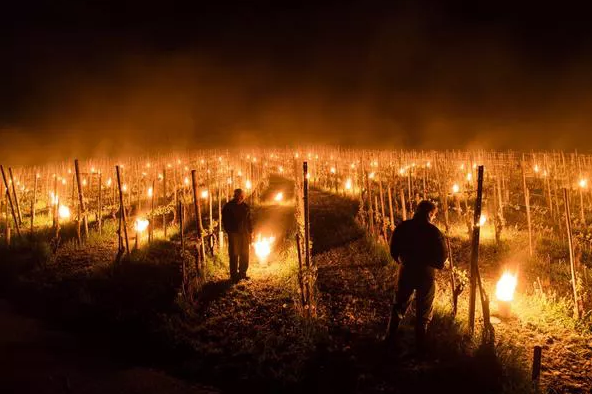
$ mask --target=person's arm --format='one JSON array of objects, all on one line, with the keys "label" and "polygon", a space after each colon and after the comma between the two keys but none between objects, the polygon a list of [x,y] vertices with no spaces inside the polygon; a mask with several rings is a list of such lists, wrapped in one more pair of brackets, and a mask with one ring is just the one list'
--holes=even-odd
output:
[{"label": "person's arm", "polygon": [[399,258],[401,253],[401,240],[402,232],[401,225],[400,225],[395,228],[395,229],[391,237],[390,244],[390,251],[391,257],[396,261],[394,262],[399,262]]},{"label": "person's arm", "polygon": [[223,231],[228,232],[228,228],[229,222],[228,224],[229,218],[228,208],[229,209],[228,203],[226,204],[225,204],[222,210],[222,225]]},{"label": "person's arm", "polygon": [[251,215],[250,208],[247,204],[246,219],[247,229],[249,234],[251,237],[252,239],[253,229]]},{"label": "person's arm", "polygon": [[434,226],[435,232],[435,236],[433,248],[434,252],[434,267],[438,269],[443,269],[448,257],[448,250],[445,238],[443,234],[436,228]]}]

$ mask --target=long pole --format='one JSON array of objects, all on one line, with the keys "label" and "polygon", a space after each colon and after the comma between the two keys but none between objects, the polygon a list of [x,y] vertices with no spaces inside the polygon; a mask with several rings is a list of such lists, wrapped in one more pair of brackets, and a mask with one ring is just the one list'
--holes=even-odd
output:
[{"label": "long pole", "polygon": [[8,168],[9,172],[9,175],[15,202],[18,220],[19,220],[19,225],[22,225],[22,216],[19,201],[15,183],[14,181],[12,168],[10,167]]},{"label": "long pole", "polygon": [[84,203],[82,186],[80,177],[79,164],[78,159],[75,159],[75,169],[78,192],[79,204],[79,209],[80,215],[83,221],[84,226],[85,238],[86,240],[88,237],[88,221],[86,215]]},{"label": "long pole", "polygon": [[472,235],[471,254],[471,264],[470,266],[471,270],[470,283],[469,318],[469,331],[472,336],[474,332],[475,308],[476,298],[477,282],[479,274],[478,269],[479,250],[480,230],[480,222],[482,202],[483,182],[483,167],[482,165],[478,167],[478,185],[474,211]]},{"label": "long pole", "polygon": [[579,300],[576,280],[575,259],[571,226],[571,216],[569,200],[568,192],[567,188],[563,188],[563,192],[565,207],[565,214],[567,231],[569,251],[570,263],[571,274],[571,278],[574,300],[574,317],[580,320],[580,315]]},{"label": "long pole", "polygon": [[20,228],[19,224],[14,207],[12,200],[12,198],[9,192],[9,187],[8,183],[4,169],[2,165],[0,165],[0,170],[2,173],[3,181],[6,189],[6,193],[7,197],[11,210],[12,215],[15,225],[17,231],[17,235],[20,237],[21,233],[20,232]]},{"label": "long pole", "polygon": [[[123,228],[125,240],[125,245],[126,251],[128,255],[130,254],[129,243],[125,210],[123,197],[123,193],[121,183],[120,167],[117,164],[116,169],[117,180],[119,192],[120,212],[120,219]],[[122,234],[119,234],[120,239]]]}]

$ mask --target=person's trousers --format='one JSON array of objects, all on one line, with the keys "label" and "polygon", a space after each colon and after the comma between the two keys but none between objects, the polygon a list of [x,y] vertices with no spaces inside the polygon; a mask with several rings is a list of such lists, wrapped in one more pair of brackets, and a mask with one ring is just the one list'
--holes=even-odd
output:
[{"label": "person's trousers", "polygon": [[250,235],[247,233],[228,233],[228,244],[229,258],[230,274],[231,278],[245,277],[248,268],[249,262]]},{"label": "person's trousers", "polygon": [[432,268],[418,269],[409,268],[402,265],[399,270],[398,281],[389,324],[389,332],[392,336],[397,329],[411,303],[413,293],[415,290],[416,298],[416,322],[415,326],[416,336],[419,341],[423,341],[428,326],[432,318],[433,310],[433,303],[436,290],[436,286]]}]

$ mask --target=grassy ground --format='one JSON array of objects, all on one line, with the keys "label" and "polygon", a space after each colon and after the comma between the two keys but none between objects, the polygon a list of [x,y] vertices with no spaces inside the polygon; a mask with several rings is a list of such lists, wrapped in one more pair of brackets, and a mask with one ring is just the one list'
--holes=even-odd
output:
[{"label": "grassy ground", "polygon": [[[507,228],[501,246],[495,246],[491,229],[484,227],[480,260],[484,284],[492,300],[495,283],[504,268],[520,266],[520,283],[514,305],[515,316],[496,325],[496,344],[494,348],[480,346],[479,327],[474,339],[466,337],[467,291],[461,297],[457,319],[451,318],[447,271],[440,274],[434,321],[430,328],[431,351],[425,359],[415,357],[410,312],[403,326],[403,338],[398,352],[386,354],[379,339],[385,331],[397,271],[384,246],[368,238],[355,220],[358,202],[319,191],[311,193],[311,226],[314,262],[318,265],[319,317],[313,322],[301,320],[296,301],[297,296],[292,183],[273,177],[254,210],[256,232],[276,237],[273,254],[264,264],[252,258],[248,281],[233,285],[228,282],[226,253],[208,259],[208,282],[192,304],[181,296],[181,260],[178,236],[171,227],[172,240],[152,243],[119,264],[114,263],[117,248],[114,223],[107,220],[102,236],[93,234],[85,247],[76,246],[74,226],[63,228],[63,240],[56,255],[44,239],[16,241],[10,249],[1,247],[0,293],[23,311],[39,316],[51,324],[80,334],[86,347],[111,349],[122,363],[158,368],[183,379],[214,386],[228,392],[327,392],[352,393],[453,391],[458,392],[524,393],[530,391],[530,364],[533,345],[543,345],[543,388],[548,393],[588,393],[592,385],[592,338],[586,324],[578,324],[569,316],[571,305],[565,295],[565,261],[542,258],[559,254],[558,249],[539,247],[542,255],[528,259],[523,230]],[[469,243],[462,225],[454,227],[451,240],[458,267],[467,269]],[[193,254],[195,233],[188,233],[187,250]],[[284,202],[278,204],[272,200],[278,191],[284,191]]]}]

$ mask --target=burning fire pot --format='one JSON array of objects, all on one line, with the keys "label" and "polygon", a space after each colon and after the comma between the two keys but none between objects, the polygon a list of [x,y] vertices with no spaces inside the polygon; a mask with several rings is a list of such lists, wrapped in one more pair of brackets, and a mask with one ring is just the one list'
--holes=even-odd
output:
[{"label": "burning fire pot", "polygon": [[514,275],[509,272],[505,272],[497,283],[496,288],[496,294],[498,309],[498,314],[500,318],[509,318],[511,315],[511,303],[514,298],[514,294],[517,283],[517,279],[515,275]]}]

